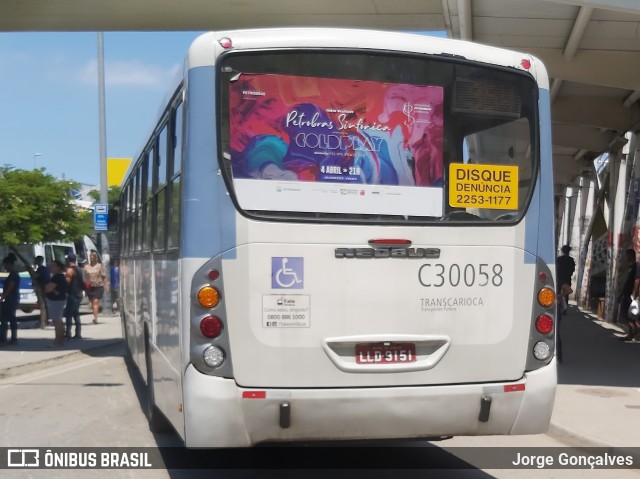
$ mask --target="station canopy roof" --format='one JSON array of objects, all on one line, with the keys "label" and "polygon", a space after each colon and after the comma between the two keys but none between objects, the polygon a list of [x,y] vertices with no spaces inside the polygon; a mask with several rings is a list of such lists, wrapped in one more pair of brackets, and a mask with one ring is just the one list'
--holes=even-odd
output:
[{"label": "station canopy roof", "polygon": [[639,130],[640,124],[640,0],[321,0],[16,0],[1,0],[0,5],[0,31],[159,31],[204,30],[288,26],[329,26],[408,31],[446,31],[449,36],[533,54],[545,63],[551,79],[553,152],[556,188],[568,185],[579,175],[589,173],[594,158],[606,151],[621,149],[624,132]]}]

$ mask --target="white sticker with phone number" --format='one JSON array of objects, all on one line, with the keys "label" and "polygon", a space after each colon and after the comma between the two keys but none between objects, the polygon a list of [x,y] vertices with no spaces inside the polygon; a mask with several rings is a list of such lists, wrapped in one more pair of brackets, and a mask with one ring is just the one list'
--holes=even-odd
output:
[{"label": "white sticker with phone number", "polygon": [[264,328],[306,328],[310,327],[310,299],[309,295],[264,295],[262,303],[263,309],[263,317],[262,324]]}]

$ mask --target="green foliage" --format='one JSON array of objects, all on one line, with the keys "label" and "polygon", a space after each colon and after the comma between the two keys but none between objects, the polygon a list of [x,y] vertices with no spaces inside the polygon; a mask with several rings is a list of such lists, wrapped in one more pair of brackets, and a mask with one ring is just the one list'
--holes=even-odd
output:
[{"label": "green foliage", "polygon": [[[114,205],[119,199],[121,192],[121,188],[115,185],[114,186],[110,186],[107,192],[109,209],[111,210]],[[100,190],[91,190],[88,194],[96,203],[100,203]]]},{"label": "green foliage", "polygon": [[79,210],[72,201],[71,189],[78,186],[76,183],[64,180],[59,180],[39,169],[35,170],[21,170],[8,166],[0,167],[0,243],[12,245],[63,240],[73,240],[90,232],[90,212]]}]

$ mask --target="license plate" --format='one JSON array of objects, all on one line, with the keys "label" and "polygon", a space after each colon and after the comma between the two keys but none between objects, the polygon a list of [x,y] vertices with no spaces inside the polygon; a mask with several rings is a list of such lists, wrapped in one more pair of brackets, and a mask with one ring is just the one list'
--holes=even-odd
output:
[{"label": "license plate", "polygon": [[415,343],[390,343],[382,342],[380,343],[361,343],[355,345],[355,355],[357,364],[381,364],[404,363],[416,362]]}]

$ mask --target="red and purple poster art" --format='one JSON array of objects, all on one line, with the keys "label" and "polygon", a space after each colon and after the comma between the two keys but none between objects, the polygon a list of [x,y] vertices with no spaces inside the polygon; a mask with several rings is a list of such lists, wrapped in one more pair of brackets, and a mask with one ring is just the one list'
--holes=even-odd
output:
[{"label": "red and purple poster art", "polygon": [[231,159],[234,179],[269,179],[377,185],[443,187],[443,88],[438,86],[264,74],[243,74],[230,85],[230,127]]}]

